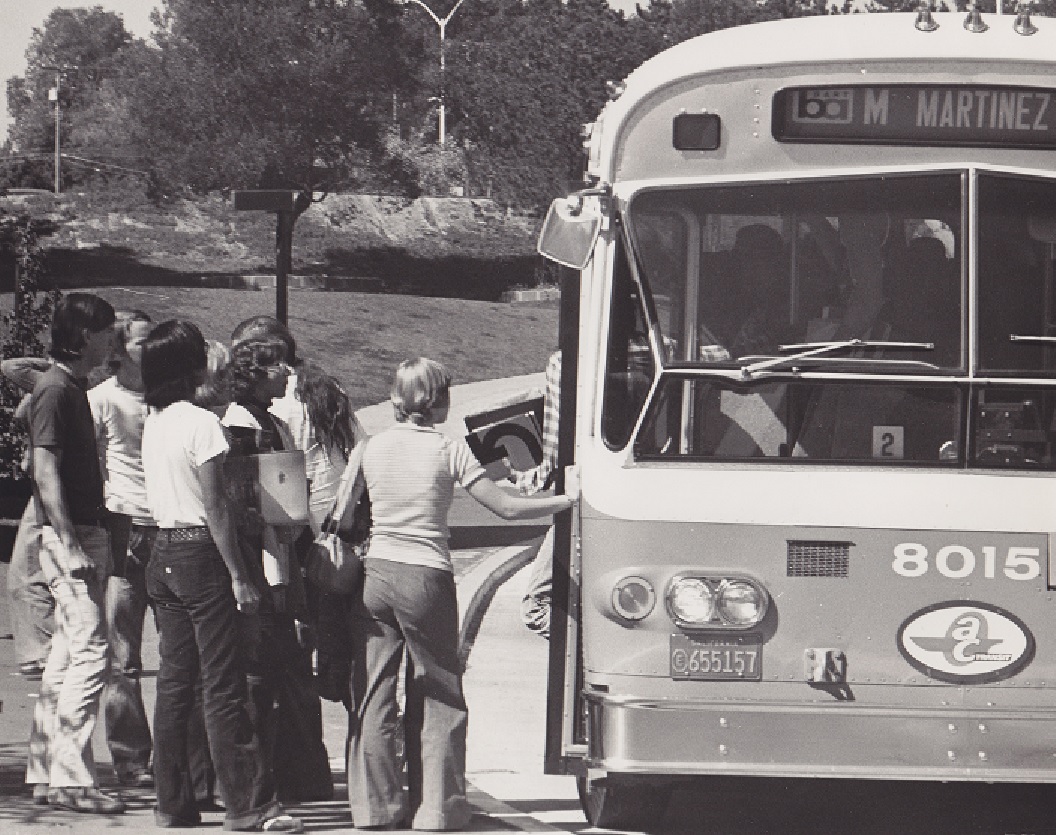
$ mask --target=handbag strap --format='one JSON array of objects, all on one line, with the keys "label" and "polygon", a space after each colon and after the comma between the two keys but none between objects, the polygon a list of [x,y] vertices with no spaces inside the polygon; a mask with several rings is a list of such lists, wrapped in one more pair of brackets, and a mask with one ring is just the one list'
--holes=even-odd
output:
[{"label": "handbag strap", "polygon": [[350,503],[354,487],[362,468],[362,461],[367,442],[366,438],[354,447],[349,456],[348,462],[339,482],[333,505],[322,523],[321,530],[326,533],[336,533],[342,519]]}]

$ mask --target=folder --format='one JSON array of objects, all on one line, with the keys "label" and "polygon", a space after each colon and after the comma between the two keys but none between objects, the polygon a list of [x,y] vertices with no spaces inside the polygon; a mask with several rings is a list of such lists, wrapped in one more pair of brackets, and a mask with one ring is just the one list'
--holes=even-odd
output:
[{"label": "folder", "polygon": [[225,464],[229,500],[233,503],[235,514],[240,507],[256,508],[267,523],[277,525],[308,524],[308,489],[304,453],[298,450],[257,454],[229,456]]}]

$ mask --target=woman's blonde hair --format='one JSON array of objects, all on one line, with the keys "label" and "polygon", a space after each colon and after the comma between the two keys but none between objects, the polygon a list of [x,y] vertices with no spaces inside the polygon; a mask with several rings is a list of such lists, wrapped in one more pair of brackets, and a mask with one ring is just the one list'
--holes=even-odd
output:
[{"label": "woman's blonde hair", "polygon": [[432,421],[432,410],[448,405],[450,401],[449,389],[451,382],[451,375],[443,365],[431,359],[420,357],[413,360],[404,361],[397,369],[391,391],[390,398],[394,408],[395,416],[398,422],[409,422],[419,425]]}]

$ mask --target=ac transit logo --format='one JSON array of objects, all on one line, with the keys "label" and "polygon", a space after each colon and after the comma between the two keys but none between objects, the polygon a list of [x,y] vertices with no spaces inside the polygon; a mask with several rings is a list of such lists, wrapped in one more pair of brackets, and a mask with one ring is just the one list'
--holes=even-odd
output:
[{"label": "ac transit logo", "polygon": [[910,616],[901,626],[898,633],[898,648],[910,664],[929,677],[950,683],[965,684],[986,683],[1006,679],[1017,673],[1032,660],[1035,647],[1034,638],[1025,624],[1009,612],[994,606],[976,601],[949,601],[928,607]]},{"label": "ac transit logo", "polygon": [[854,109],[854,95],[852,89],[804,89],[794,91],[794,100],[792,116],[794,122],[821,122],[833,124],[848,124],[853,121]]}]

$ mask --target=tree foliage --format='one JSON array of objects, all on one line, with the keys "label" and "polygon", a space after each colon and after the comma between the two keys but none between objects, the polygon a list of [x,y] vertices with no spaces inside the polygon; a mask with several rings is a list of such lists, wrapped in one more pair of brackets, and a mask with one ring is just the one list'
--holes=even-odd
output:
[{"label": "tree foliage", "polygon": [[90,9],[55,9],[47,18],[42,29],[35,29],[26,52],[27,70],[25,77],[9,79],[7,84],[8,110],[14,121],[11,138],[15,146],[27,152],[37,152],[31,167],[38,172],[46,167],[50,171],[55,139],[55,104],[48,94],[58,84],[60,123],[60,145],[64,146],[70,138],[70,125],[85,123],[84,114],[106,82],[118,71],[121,53],[132,41],[119,16],[97,6]]},{"label": "tree foliage", "polygon": [[[14,307],[0,315],[0,359],[24,356],[42,356],[44,351],[42,335],[50,323],[59,294],[57,290],[45,287],[45,255],[39,239],[54,232],[54,224],[25,213],[13,214],[0,208],[0,264],[13,275]],[[26,441],[24,433],[13,424],[13,412],[20,399],[20,392],[8,381],[0,379],[0,478],[18,478],[23,476],[19,466]]]},{"label": "tree foliage", "polygon": [[[157,190],[168,192],[274,187],[444,193],[456,183],[518,205],[536,206],[577,184],[582,166],[580,127],[595,118],[606,99],[606,82],[622,80],[636,65],[667,47],[701,33],[758,20],[832,12],[824,0],[655,0],[628,17],[601,0],[462,0],[379,0],[161,0],[151,44],[129,38],[118,17],[99,8],[54,11],[32,40],[26,76],[8,80],[8,107],[16,122],[10,139],[23,154],[51,152],[48,66],[76,64],[79,72],[69,75],[62,111],[64,149],[102,163],[101,171],[144,170]],[[438,145],[438,106],[444,102],[448,143]],[[434,17],[447,20],[444,43],[445,73],[441,77],[439,28]],[[25,183],[31,172],[11,167]],[[78,167],[70,176],[91,173]]]},{"label": "tree foliage", "polygon": [[201,191],[262,185],[317,186],[320,180],[348,179],[362,158],[378,151],[382,143],[376,114],[384,112],[404,70],[391,28],[374,18],[367,5],[330,0],[165,0],[163,13],[157,17],[156,50],[138,57],[138,66],[128,68],[130,115],[138,132],[137,143],[151,152],[153,165],[164,182]]},{"label": "tree foliage", "polygon": [[620,79],[660,45],[638,18],[628,19],[601,0],[475,0],[449,53],[449,98],[454,117],[452,135],[464,149],[473,179],[488,184],[500,199],[538,204],[575,183],[582,168],[580,129],[584,123],[592,120],[606,99],[606,80]]}]

